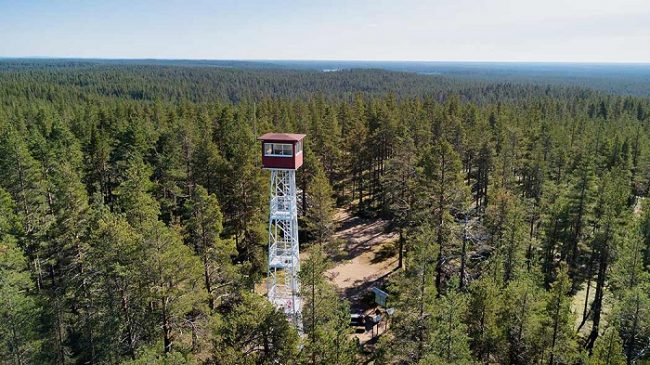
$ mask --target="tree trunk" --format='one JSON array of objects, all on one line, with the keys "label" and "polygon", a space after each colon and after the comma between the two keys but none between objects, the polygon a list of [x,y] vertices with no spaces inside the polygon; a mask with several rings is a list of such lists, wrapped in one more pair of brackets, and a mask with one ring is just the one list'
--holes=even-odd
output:
[{"label": "tree trunk", "polygon": [[403,230],[401,227],[399,230],[399,246],[398,251],[399,249],[398,256],[398,269],[399,269],[403,268],[403,259],[404,253],[403,255],[404,247],[404,241]]},{"label": "tree trunk", "polygon": [[586,188],[587,180],[586,182],[586,175],[582,180],[579,204],[578,211],[577,215],[575,219],[573,236],[571,242],[571,253],[568,261],[569,265],[569,273],[571,276],[572,288],[572,292],[576,291],[575,284],[578,281],[575,278],[577,271],[578,244],[580,240],[582,233],[582,224],[584,212],[584,202],[586,195]]},{"label": "tree trunk", "polygon": [[163,297],[162,305],[163,337],[164,353],[169,353],[172,349],[171,326],[169,322],[169,317],[168,317],[166,301]]},{"label": "tree trunk", "polygon": [[464,225],[463,238],[461,252],[461,260],[460,269],[459,276],[460,274],[459,289],[462,290],[465,288],[466,284],[465,276],[466,258],[466,248],[468,239],[467,230],[468,221],[466,214]]},{"label": "tree trunk", "polygon": [[514,344],[509,344],[511,345],[509,353],[510,360],[510,364],[519,364],[519,357],[520,353],[519,349],[523,335],[523,331],[524,317],[526,313],[527,307],[528,295],[526,292],[524,295],[524,300],[521,307],[520,316],[520,321],[517,330],[517,334],[516,339]]},{"label": "tree trunk", "polygon": [[422,269],[420,287],[419,310],[418,325],[418,343],[416,357],[415,359],[417,363],[421,358],[423,353],[424,335],[423,318],[424,320],[424,298],[426,279],[426,263],[424,263]]},{"label": "tree trunk", "polygon": [[211,313],[214,309],[214,298],[212,294],[212,285],[210,275],[210,267],[208,255],[208,247],[205,239],[204,238],[203,256],[204,276],[205,286],[208,296],[208,302]]},{"label": "tree trunk", "polygon": [[555,348],[557,340],[557,336],[559,324],[559,314],[561,306],[561,293],[558,293],[556,304],[554,320],[553,335],[552,337],[551,352],[549,363],[549,365],[553,365],[555,361],[554,356],[555,358]]},{"label": "tree trunk", "polygon": [[122,290],[122,309],[124,313],[126,324],[126,331],[128,351],[129,355],[133,361],[136,359],[135,346],[135,338],[133,332],[130,315],[130,308],[128,298],[123,288]]},{"label": "tree trunk", "polygon": [[600,255],[598,276],[597,277],[595,297],[592,305],[593,319],[593,324],[591,332],[586,343],[586,347],[591,353],[594,343],[599,335],[599,329],[602,310],[602,304],[604,292],[604,287],[606,279],[606,274],[609,258],[609,233],[607,232],[603,243],[602,243]]},{"label": "tree trunk", "polygon": [[441,174],[439,184],[440,184],[440,188],[438,200],[438,210],[437,243],[439,246],[439,255],[436,267],[436,283],[437,297],[441,297],[443,266],[442,268],[444,249],[443,251],[444,238],[443,234],[444,216],[445,208],[446,210],[444,185],[445,179],[445,173],[446,165],[445,156],[442,156],[440,167]]},{"label": "tree trunk", "polygon": [[636,297],[635,305],[636,304],[634,317],[631,330],[630,336],[628,340],[626,341],[625,346],[627,362],[629,364],[633,364],[635,345],[636,336],[638,325],[638,320],[640,312],[639,303],[639,297],[637,292]]}]

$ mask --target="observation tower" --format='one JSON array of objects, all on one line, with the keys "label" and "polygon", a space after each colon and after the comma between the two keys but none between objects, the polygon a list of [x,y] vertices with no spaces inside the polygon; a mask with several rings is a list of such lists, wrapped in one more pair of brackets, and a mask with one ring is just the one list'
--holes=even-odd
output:
[{"label": "observation tower", "polygon": [[302,301],[300,294],[299,271],[300,271],[296,191],[295,172],[303,164],[303,154],[302,147],[305,134],[267,133],[258,138],[262,143],[262,164],[264,169],[270,170],[271,174],[270,181],[269,226],[268,233],[268,279],[267,283],[268,295],[268,300],[287,315],[289,320],[302,332]]}]

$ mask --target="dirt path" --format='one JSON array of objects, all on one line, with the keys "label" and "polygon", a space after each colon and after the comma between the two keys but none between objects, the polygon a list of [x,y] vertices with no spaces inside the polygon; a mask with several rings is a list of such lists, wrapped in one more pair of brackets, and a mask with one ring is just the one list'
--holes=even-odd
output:
[{"label": "dirt path", "polygon": [[339,209],[335,218],[339,225],[334,237],[340,244],[338,253],[331,258],[336,265],[325,273],[329,279],[353,305],[357,304],[370,287],[380,285],[385,279],[397,266],[397,259],[395,255],[394,244],[398,237],[395,232],[387,233],[386,228],[389,221],[378,219],[364,219],[353,216],[345,209]]}]

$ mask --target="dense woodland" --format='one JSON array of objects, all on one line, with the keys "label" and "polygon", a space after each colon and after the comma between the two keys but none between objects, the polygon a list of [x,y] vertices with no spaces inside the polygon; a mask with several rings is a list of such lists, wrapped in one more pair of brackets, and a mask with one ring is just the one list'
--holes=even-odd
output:
[{"label": "dense woodland", "polygon": [[[650,212],[642,201],[650,192],[650,99],[566,87],[494,83],[373,70],[331,72],[141,65],[120,65],[0,62],[0,364],[333,364],[642,364],[650,361]],[[381,337],[374,353],[362,353],[349,328],[349,305],[324,278],[332,242],[334,207],[347,207],[363,217],[386,217],[400,237],[394,247],[402,268],[391,275],[387,288],[396,311],[389,332]],[[255,137],[269,131],[306,132],[305,164],[299,173],[302,246],[311,252],[302,267],[304,337],[299,334],[263,297],[268,201],[268,173],[260,168],[260,147]],[[586,315],[576,319],[576,302]],[[577,292],[590,291],[580,302]]]}]

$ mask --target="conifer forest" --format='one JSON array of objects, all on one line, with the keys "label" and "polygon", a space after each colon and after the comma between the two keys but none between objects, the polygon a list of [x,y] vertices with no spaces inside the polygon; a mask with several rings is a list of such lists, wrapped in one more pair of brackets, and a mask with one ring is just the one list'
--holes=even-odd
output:
[{"label": "conifer forest", "polygon": [[[0,364],[249,365],[455,364],[650,365],[650,92],[627,92],[624,85],[542,79],[462,77],[362,68],[323,71],[305,68],[255,65],[218,67],[199,63],[0,59]],[[261,167],[262,149],[257,137],[268,132],[305,133],[304,164],[296,173],[301,261],[302,332],[266,299],[269,198],[269,172]],[[365,222],[387,222],[382,231],[393,237],[376,258],[394,264],[382,280],[368,284],[386,292],[391,313],[370,338],[362,338],[350,323],[353,307],[374,302],[368,287],[359,299],[338,288],[328,272],[350,252],[341,249],[341,211]]]}]

